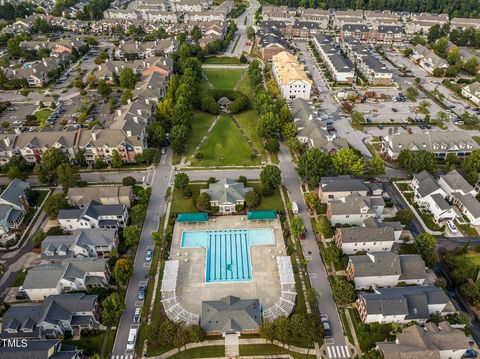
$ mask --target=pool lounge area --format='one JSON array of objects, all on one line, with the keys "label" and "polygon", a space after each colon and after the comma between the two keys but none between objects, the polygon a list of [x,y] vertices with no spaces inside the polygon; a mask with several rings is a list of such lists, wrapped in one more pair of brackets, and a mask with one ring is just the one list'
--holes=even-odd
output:
[{"label": "pool lounge area", "polygon": [[260,229],[237,229],[197,231],[197,230],[182,231],[181,248],[196,248],[201,247],[206,249],[206,262],[205,279],[207,283],[212,282],[245,281],[252,280],[251,246],[260,245],[272,245],[276,243],[272,229],[258,228]]}]

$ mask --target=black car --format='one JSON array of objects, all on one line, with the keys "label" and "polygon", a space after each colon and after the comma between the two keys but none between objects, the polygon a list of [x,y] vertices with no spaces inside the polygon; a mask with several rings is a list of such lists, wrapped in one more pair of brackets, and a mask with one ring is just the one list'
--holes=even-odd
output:
[{"label": "black car", "polygon": [[408,126],[404,125],[400,126],[403,128],[401,129],[408,130]]},{"label": "black car", "polygon": [[432,126],[430,125],[426,125],[424,126],[428,129],[432,129]]},{"label": "black car", "polygon": [[18,300],[20,300],[27,299],[27,294],[23,290],[19,290],[17,293],[15,298]]},{"label": "black car", "polygon": [[332,332],[330,323],[327,316],[325,315],[321,315],[321,322],[323,327],[324,337],[327,338],[332,337]]},{"label": "black car", "polygon": [[393,113],[394,112],[398,112],[399,111],[395,108],[392,108]]},{"label": "black car", "polygon": [[427,127],[423,125],[419,125],[420,130],[421,129],[425,129]]}]

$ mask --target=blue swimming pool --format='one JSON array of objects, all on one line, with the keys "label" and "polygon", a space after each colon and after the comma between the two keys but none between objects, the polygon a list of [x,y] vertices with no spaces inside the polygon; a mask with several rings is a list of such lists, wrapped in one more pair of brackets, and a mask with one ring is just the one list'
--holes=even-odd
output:
[{"label": "blue swimming pool", "polygon": [[182,233],[181,246],[184,248],[201,247],[206,248],[207,253],[206,258],[206,282],[246,281],[251,280],[252,276],[250,249],[251,245],[270,245],[275,243],[274,237],[272,229],[237,229],[233,230],[185,231]]}]

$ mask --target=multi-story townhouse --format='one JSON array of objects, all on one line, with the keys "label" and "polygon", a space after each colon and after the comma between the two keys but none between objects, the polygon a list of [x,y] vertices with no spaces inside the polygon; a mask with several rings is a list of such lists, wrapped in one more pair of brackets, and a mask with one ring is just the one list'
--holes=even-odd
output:
[{"label": "multi-story townhouse", "polygon": [[[362,196],[366,196],[370,193],[370,189],[366,183],[363,180],[354,178],[350,175],[340,175],[342,176],[324,177],[321,178],[320,184],[318,192],[319,198],[324,204],[335,200],[339,200],[356,193]],[[372,192],[371,195],[382,195],[382,192]]]},{"label": "multi-story townhouse", "polygon": [[337,200],[332,201],[327,204],[327,209],[326,216],[333,226],[345,224],[356,226],[362,225],[364,221],[370,218],[382,219],[385,203],[382,197],[365,197],[355,193],[347,197]]},{"label": "multi-story townhouse", "polygon": [[261,56],[264,61],[269,61],[273,56],[278,54],[283,51],[287,51],[287,42],[283,39],[281,34],[276,30],[271,29],[267,28],[262,28],[257,32],[256,41],[257,45],[260,50]]},{"label": "multi-story townhouse", "polygon": [[480,20],[476,18],[452,18],[450,22],[450,28],[453,29],[464,29],[471,28],[480,29]]},{"label": "multi-story townhouse", "polygon": [[413,35],[417,33],[421,33],[426,34],[431,27],[437,24],[442,26],[448,22],[448,16],[449,15],[445,14],[422,13],[418,14],[412,15],[411,20],[406,22],[405,29],[407,35]]},{"label": "multi-story townhouse", "polygon": [[470,100],[478,106],[480,106],[480,82],[473,82],[475,83],[464,85],[461,91],[462,95]]},{"label": "multi-story townhouse", "polygon": [[265,21],[283,21],[289,23],[293,23],[297,14],[296,9],[292,9],[285,6],[262,6],[262,19]]},{"label": "multi-story townhouse", "polygon": [[339,51],[332,43],[333,39],[328,36],[321,34],[317,34],[313,39],[314,45],[322,60],[325,64],[334,81],[337,83],[341,83],[352,84],[355,77],[355,73],[353,63],[348,59],[341,55]]},{"label": "multi-story townhouse", "polygon": [[92,288],[99,287],[107,287],[110,276],[110,270],[108,264],[108,259],[66,259],[59,263],[51,264],[43,264],[32,268],[28,271],[22,288],[25,292],[31,301],[42,301],[52,295],[56,295],[66,293],[73,291],[85,291]]},{"label": "multi-story townhouse", "polygon": [[334,235],[334,240],[337,247],[342,249],[343,253],[350,255],[359,252],[389,252],[395,242],[395,232],[393,228],[389,227],[367,227],[357,226],[359,227],[343,228],[338,228]]},{"label": "multi-story townhouse", "polygon": [[301,22],[314,22],[318,24],[319,28],[324,29],[328,27],[330,19],[331,14],[330,11],[326,10],[310,8],[309,8],[302,10],[298,18]]},{"label": "multi-story townhouse", "polygon": [[0,356],[4,359],[19,359],[42,358],[50,358],[54,359],[58,358],[67,359],[83,359],[83,353],[81,349],[77,349],[77,347],[69,345],[62,346],[62,340],[57,339],[55,340],[29,340],[27,346],[4,346],[0,347]]},{"label": "multi-story townhouse", "polygon": [[340,29],[343,25],[347,23],[354,24],[360,24],[365,23],[364,17],[363,14],[363,10],[357,9],[359,10],[356,10],[337,11],[334,13],[333,22],[334,27],[338,29]]},{"label": "multi-story townhouse", "polygon": [[413,53],[410,58],[415,62],[416,62],[424,69],[429,73],[432,74],[435,69],[444,69],[448,68],[448,63],[443,59],[437,55],[431,50],[420,44],[418,44],[413,48]]},{"label": "multi-story townhouse", "polygon": [[6,241],[10,238],[9,233],[17,231],[24,219],[25,215],[30,209],[30,205],[26,193],[27,189],[30,188],[28,183],[15,178],[15,179],[10,182],[0,196],[0,242]]},{"label": "multi-story townhouse", "polygon": [[115,50],[115,58],[124,58],[129,59],[134,58],[143,59],[148,57],[157,56],[174,53],[178,47],[178,41],[174,39],[161,39],[163,40],[158,40],[142,42],[132,40],[128,41],[122,40],[119,45]]},{"label": "multi-story townhouse", "polygon": [[371,35],[369,27],[365,24],[360,23],[356,24],[346,23],[341,26],[340,38],[343,40],[346,38],[352,38],[358,40],[362,42],[368,42]]}]

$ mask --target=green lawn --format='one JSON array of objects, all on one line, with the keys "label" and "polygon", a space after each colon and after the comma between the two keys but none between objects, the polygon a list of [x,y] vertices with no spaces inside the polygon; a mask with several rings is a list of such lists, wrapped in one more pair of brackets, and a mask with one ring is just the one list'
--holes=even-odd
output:
[{"label": "green lawn", "polygon": [[241,77],[244,71],[243,69],[202,69],[205,75],[209,81],[215,88],[224,90],[233,89]]},{"label": "green lawn", "polygon": [[208,347],[201,347],[187,350],[177,353],[169,358],[176,359],[183,359],[200,358],[223,357],[225,356],[225,346],[210,346]]},{"label": "green lawn", "polygon": [[43,120],[47,120],[50,115],[53,112],[49,109],[44,109],[39,111],[38,111],[34,113],[38,121]]},{"label": "green lawn", "polygon": [[13,287],[18,287],[22,286],[25,280],[26,276],[26,271],[21,271],[17,276],[13,284]]},{"label": "green lawn", "polygon": [[458,224],[457,222],[457,226],[465,237],[477,237],[478,235],[478,233],[476,229],[470,225],[468,224]]},{"label": "green lawn", "polygon": [[[272,196],[268,197],[266,197],[262,196],[261,202],[259,206],[256,210],[273,210],[280,211],[284,210],[283,203],[280,194],[279,189],[277,189]],[[261,193],[262,187],[261,183],[256,182],[258,183],[247,183],[248,187],[252,187],[260,193]]]},{"label": "green lawn", "polygon": [[250,101],[253,101],[255,96],[254,90],[252,87],[250,79],[248,75],[245,75],[241,81],[240,81],[235,89],[243,93],[249,97]]},{"label": "green lawn", "polygon": [[401,244],[400,247],[400,254],[418,254],[418,252],[414,244]]},{"label": "green lawn", "polygon": [[479,144],[480,144],[480,136],[472,136],[473,139]]},{"label": "green lawn", "polygon": [[252,142],[256,148],[259,153],[264,154],[265,152],[263,140],[259,135],[257,129],[258,121],[258,117],[256,113],[253,109],[250,109],[241,113],[233,115]]},{"label": "green lawn", "polygon": [[207,188],[206,184],[193,184],[189,185],[192,191],[192,198],[185,198],[182,191],[177,189],[173,190],[173,196],[171,208],[171,213],[175,214],[178,213],[184,213],[199,212],[199,210],[195,207],[194,202],[196,198],[199,194],[201,188]]},{"label": "green lawn", "polygon": [[480,253],[469,253],[462,255],[467,266],[469,266],[480,267]]},{"label": "green lawn", "polygon": [[83,349],[83,353],[89,356],[96,353],[100,354],[102,345],[103,344],[104,336],[102,335],[94,335],[90,336],[83,336],[78,340],[67,339],[62,342],[65,344],[76,346]]},{"label": "green lawn", "polygon": [[260,164],[260,159],[257,158],[253,160],[250,157],[253,152],[249,145],[243,137],[230,118],[222,116],[218,121],[209,136],[201,147],[199,152],[203,154],[204,158],[200,160],[194,159],[191,165],[198,166],[231,166],[254,165]]},{"label": "green lawn", "polygon": [[[314,355],[308,355],[292,352],[284,348],[271,344],[256,344],[252,345],[239,345],[240,352],[240,356],[274,355],[285,354],[290,354],[293,358],[297,359],[304,358],[310,358],[312,359],[317,357]],[[311,352],[314,353],[314,349],[312,348]]]},{"label": "green lawn", "polygon": [[207,64],[218,64],[237,65],[241,65],[240,59],[235,57],[217,56],[214,56],[210,57],[206,57],[204,63]]},{"label": "green lawn", "polygon": [[385,340],[385,339],[392,340],[396,337],[393,335],[389,334],[392,329],[392,325],[388,324],[380,324],[376,323],[368,324],[363,324],[360,319],[356,310],[352,309],[349,309],[350,316],[354,325],[358,340],[362,351],[365,352],[375,347],[376,342],[381,342]]},{"label": "green lawn", "polygon": [[195,111],[191,122],[192,128],[191,135],[187,145],[186,154],[188,156],[192,155],[197,145],[198,145],[208,129],[215,119],[215,115],[210,114],[205,112]]}]

